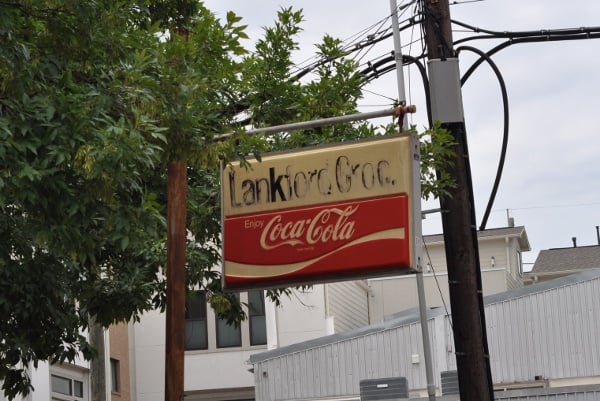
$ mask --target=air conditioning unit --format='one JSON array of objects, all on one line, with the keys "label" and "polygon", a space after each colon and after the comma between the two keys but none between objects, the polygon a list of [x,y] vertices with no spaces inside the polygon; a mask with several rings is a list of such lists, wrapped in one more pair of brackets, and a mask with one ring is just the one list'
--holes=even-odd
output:
[{"label": "air conditioning unit", "polygon": [[459,388],[458,375],[456,370],[452,371],[445,371],[441,372],[441,385],[442,395],[450,395],[459,394]]},{"label": "air conditioning unit", "polygon": [[368,379],[360,380],[360,397],[361,401],[380,401],[390,400],[409,399],[408,383],[406,377],[394,377],[392,378]]}]

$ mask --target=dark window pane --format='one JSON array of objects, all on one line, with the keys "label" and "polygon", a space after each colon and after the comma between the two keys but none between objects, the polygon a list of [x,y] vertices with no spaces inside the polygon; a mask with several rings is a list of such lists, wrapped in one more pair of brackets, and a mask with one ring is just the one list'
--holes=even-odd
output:
[{"label": "dark window pane", "polygon": [[190,350],[208,349],[207,334],[207,324],[206,319],[202,320],[186,320],[185,325],[185,349]]},{"label": "dark window pane", "polygon": [[248,296],[250,338],[250,345],[263,345],[267,343],[266,323],[265,316],[265,305],[263,291],[249,291]]},{"label": "dark window pane", "polygon": [[53,375],[51,377],[51,382],[52,392],[68,395],[72,395],[72,387],[71,380],[67,378],[59,376]]},{"label": "dark window pane", "polygon": [[110,360],[111,380],[111,391],[114,392],[119,392],[119,372],[120,368],[119,365],[119,361],[111,358]]},{"label": "dark window pane", "polygon": [[229,325],[225,319],[221,319],[217,317],[217,347],[221,348],[226,347],[230,347],[241,346],[241,331],[239,326],[236,327],[235,324]]},{"label": "dark window pane", "polygon": [[186,297],[186,319],[206,319],[206,295],[204,291],[196,291]]},{"label": "dark window pane", "polygon": [[185,350],[193,350],[206,349],[208,348],[207,333],[207,312],[206,295],[204,291],[197,291],[187,297],[186,302],[185,343]]},{"label": "dark window pane", "polygon": [[265,316],[265,307],[263,291],[259,290],[260,291],[249,291],[248,294],[249,316]]},{"label": "dark window pane", "polygon": [[82,381],[74,380],[74,396],[76,397],[83,398],[83,383]]},{"label": "dark window pane", "polygon": [[267,344],[267,336],[266,329],[265,316],[255,316],[251,317],[250,326],[250,337],[251,345],[263,345]]},{"label": "dark window pane", "polygon": [[[241,329],[239,325],[237,326],[234,324],[229,325],[226,319],[220,318],[217,313],[216,318],[216,323],[217,345],[218,348],[228,347],[232,347],[241,346]],[[239,294],[235,294],[236,297],[239,302]]]}]

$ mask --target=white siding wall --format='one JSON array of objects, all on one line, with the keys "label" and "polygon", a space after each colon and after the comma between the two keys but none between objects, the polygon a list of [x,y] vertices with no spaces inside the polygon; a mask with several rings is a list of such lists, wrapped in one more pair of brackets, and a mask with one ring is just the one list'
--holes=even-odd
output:
[{"label": "white siding wall", "polygon": [[489,240],[491,239],[479,240],[479,245],[480,265],[482,270],[498,268],[500,267],[505,269],[509,272],[509,256],[511,252],[508,249],[504,238]]},{"label": "white siding wall", "polygon": [[368,288],[366,282],[356,281],[335,283],[326,285],[328,308],[328,315],[334,318],[334,331],[337,333],[365,326],[369,324]]},{"label": "white siding wall", "polygon": [[434,271],[438,273],[447,272],[446,268],[447,264],[445,254],[443,242],[441,243],[437,243],[425,245],[422,252],[423,264],[423,269],[425,273],[433,272]]},{"label": "white siding wall", "polygon": [[[375,323],[383,321],[385,317],[418,306],[417,286],[415,277],[411,275],[393,278],[373,279],[368,282],[372,292],[369,298],[370,322]],[[427,308],[450,306],[447,273],[443,272],[434,274],[424,274],[424,284]],[[501,267],[482,271],[482,280],[484,295],[496,294],[507,290],[506,271]]]},{"label": "white siding wall", "polygon": [[[494,383],[534,382],[536,375],[552,381],[579,377],[591,378],[600,376],[600,343],[597,339],[600,327],[600,272],[592,272],[585,281],[573,282],[574,278],[561,281],[562,286],[553,288],[540,286],[537,293],[530,287],[509,297],[497,297],[498,301],[485,306]],[[360,379],[402,376],[407,378],[410,390],[425,389],[424,364],[422,358],[420,324],[398,321],[398,327],[392,327],[393,322],[348,334],[348,337],[335,337],[318,345],[296,346],[297,351],[275,354],[271,357],[255,358],[255,381],[257,401],[305,399],[339,396],[358,396]],[[441,371],[456,369],[452,332],[448,317],[439,312],[429,320],[434,366],[435,382],[439,389]],[[415,354],[419,363],[414,363]]]},{"label": "white siding wall", "polygon": [[[289,400],[319,398],[338,396],[351,396],[359,394],[359,380],[395,376],[406,376],[411,388],[425,388],[425,366],[422,360],[422,345],[420,325],[416,323],[403,327],[403,330],[385,330],[338,343],[330,344],[312,349],[308,352],[299,352],[255,364],[255,386],[257,401],[276,400]],[[412,363],[413,354],[421,358],[419,363]],[[430,330],[433,330],[433,321],[430,321]]]},{"label": "white siding wall", "polygon": [[492,364],[494,380],[499,383],[507,383],[515,381],[528,381],[539,375],[549,379],[595,376],[600,376],[600,343],[597,338],[600,328],[600,279],[595,279],[488,306],[486,310],[488,326],[488,339],[492,353]]},{"label": "white siding wall", "polygon": [[[522,281],[516,269],[518,240],[501,237],[479,239],[480,264],[482,272],[483,295],[489,295],[515,288],[522,286]],[[418,306],[416,282],[414,275],[397,277],[370,279],[368,282],[371,292],[369,299],[369,305],[370,323],[376,323],[382,321],[387,316]],[[445,303],[449,308],[449,298],[447,268],[443,243],[429,244],[423,251],[424,265],[424,282],[427,307],[442,307]]]},{"label": "white siding wall", "polygon": [[329,334],[327,330],[325,304],[325,290],[323,284],[316,285],[304,292],[295,292],[291,298],[282,299],[280,307],[275,310],[277,318],[277,325],[278,345],[283,346],[323,336]]}]

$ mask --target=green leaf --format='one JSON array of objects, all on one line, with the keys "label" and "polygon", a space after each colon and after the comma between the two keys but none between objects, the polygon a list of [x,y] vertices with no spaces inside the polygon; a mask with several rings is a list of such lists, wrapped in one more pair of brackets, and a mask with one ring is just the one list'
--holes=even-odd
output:
[{"label": "green leaf", "polygon": [[129,238],[128,236],[123,236],[120,241],[121,250],[125,250],[129,244],[130,239]]}]

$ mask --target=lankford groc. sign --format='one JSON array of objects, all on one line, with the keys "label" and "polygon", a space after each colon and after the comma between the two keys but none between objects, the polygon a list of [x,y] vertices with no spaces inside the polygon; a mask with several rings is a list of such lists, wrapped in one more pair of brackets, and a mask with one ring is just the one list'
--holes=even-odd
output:
[{"label": "lankford groc. sign", "polygon": [[414,231],[420,235],[420,229],[414,230],[415,210],[415,184],[419,200],[418,175],[413,169],[418,165],[418,142],[415,136],[395,136],[281,153],[264,155],[261,162],[250,158],[248,169],[235,163],[222,167],[223,250],[223,285],[228,289],[282,286],[407,273],[412,272],[414,257]]}]

